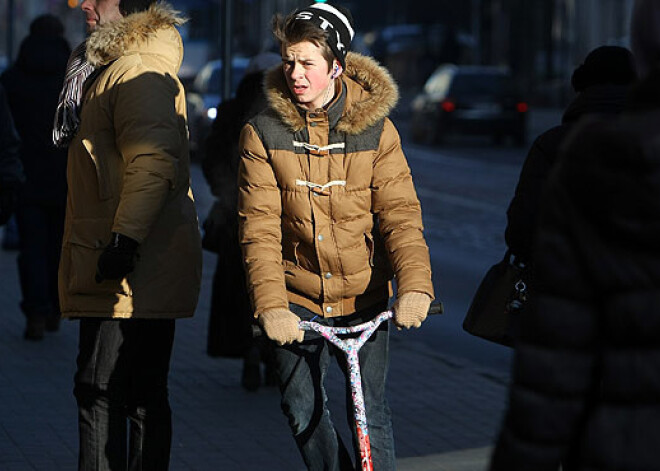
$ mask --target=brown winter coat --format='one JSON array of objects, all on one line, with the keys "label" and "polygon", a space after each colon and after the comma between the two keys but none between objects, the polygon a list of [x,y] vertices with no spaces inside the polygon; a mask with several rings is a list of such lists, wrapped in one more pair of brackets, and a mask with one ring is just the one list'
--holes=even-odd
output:
[{"label": "brown winter coat", "polygon": [[[182,41],[175,27],[183,21],[165,5],[159,4],[144,12],[133,14],[97,29],[88,40],[87,59],[96,66],[105,67],[86,90],[79,129],[69,148],[67,176],[69,187],[63,249],[60,270],[60,299],[63,316],[71,317],[172,318],[192,316],[196,306],[201,281],[201,247],[197,219],[190,185],[188,139],[184,90],[176,76],[183,56]],[[94,279],[98,256],[110,240],[111,232],[121,233],[140,243],[135,270],[121,281],[107,280],[97,284]]]},{"label": "brown winter coat", "polygon": [[249,288],[256,316],[268,308],[287,308],[290,301],[327,317],[347,315],[386,300],[390,294],[389,280],[396,275],[399,294],[411,291],[423,292],[433,297],[429,252],[423,236],[421,210],[397,131],[387,116],[399,97],[397,89],[388,72],[369,58],[352,53],[348,55],[346,72],[339,83],[342,91],[326,111],[304,112],[292,102],[281,68],[270,71],[265,82],[271,107],[249,122],[243,130],[241,138],[242,159],[239,174],[239,209],[240,235]]}]

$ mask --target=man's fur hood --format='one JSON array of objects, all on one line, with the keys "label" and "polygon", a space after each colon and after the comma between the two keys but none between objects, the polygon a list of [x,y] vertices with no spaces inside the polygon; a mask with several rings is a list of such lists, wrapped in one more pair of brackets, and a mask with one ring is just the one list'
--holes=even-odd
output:
[{"label": "man's fur hood", "polygon": [[[399,97],[398,88],[394,80],[386,69],[382,67],[373,59],[350,51],[346,59],[346,69],[341,77],[346,84],[347,96],[345,108],[335,130],[352,135],[358,135],[382,119],[387,117],[396,104]],[[305,120],[301,115],[298,107],[292,100],[281,66],[277,66],[267,73],[264,86],[271,108],[276,111],[287,126],[294,132],[299,131],[305,127]]]},{"label": "man's fur hood", "polygon": [[[103,66],[136,49],[145,45],[149,40],[154,38],[160,29],[181,26],[186,20],[168,4],[160,2],[151,6],[145,11],[131,14],[118,20],[98,27],[90,36],[87,43],[87,60],[94,66]],[[183,57],[182,50],[182,44],[180,44],[179,59],[176,66],[180,66]]]}]

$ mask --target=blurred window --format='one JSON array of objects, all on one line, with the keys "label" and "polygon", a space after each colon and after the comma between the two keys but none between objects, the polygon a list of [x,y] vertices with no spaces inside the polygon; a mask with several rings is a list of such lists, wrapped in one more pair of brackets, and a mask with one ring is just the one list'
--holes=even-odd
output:
[{"label": "blurred window", "polygon": [[207,63],[199,72],[196,77],[194,81],[194,90],[199,93],[207,93],[208,88],[209,84],[209,80],[212,74],[213,67],[214,63]]},{"label": "blurred window", "polygon": [[451,81],[452,75],[449,69],[442,69],[437,71],[429,78],[424,87],[424,90],[427,94],[444,98],[447,94]]},{"label": "blurred window", "polygon": [[[204,94],[217,95],[221,95],[223,87],[224,81],[223,69],[221,60],[216,60],[209,63],[202,68],[195,79],[194,84],[194,90],[199,93]],[[245,58],[234,58],[233,62],[232,77],[232,96],[236,92],[239,83],[245,73],[249,60]]]},{"label": "blurred window", "polygon": [[207,40],[211,37],[216,26],[212,20],[216,17],[211,12],[208,6],[205,8],[193,8],[187,10],[187,15],[189,19],[188,24],[188,38],[192,40]]}]

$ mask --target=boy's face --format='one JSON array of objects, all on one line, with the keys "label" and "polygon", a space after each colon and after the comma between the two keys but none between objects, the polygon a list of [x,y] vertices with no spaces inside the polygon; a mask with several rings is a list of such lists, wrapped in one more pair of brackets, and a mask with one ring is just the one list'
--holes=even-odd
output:
[{"label": "boy's face", "polygon": [[86,16],[87,29],[91,32],[99,26],[108,23],[121,19],[122,15],[119,8],[120,0],[84,0],[81,5],[82,10]]},{"label": "boy's face", "polygon": [[313,110],[324,107],[324,101],[332,97],[335,89],[330,89],[332,71],[323,55],[320,47],[310,41],[304,41],[299,43],[283,45],[282,50],[283,69],[288,87],[299,106],[308,110]]}]

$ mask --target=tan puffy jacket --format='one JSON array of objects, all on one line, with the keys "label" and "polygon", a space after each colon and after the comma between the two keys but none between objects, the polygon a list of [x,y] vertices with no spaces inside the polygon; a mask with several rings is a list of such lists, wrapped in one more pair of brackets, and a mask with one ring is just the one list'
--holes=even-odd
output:
[{"label": "tan puffy jacket", "polygon": [[[201,280],[201,246],[196,213],[190,185],[189,157],[184,90],[176,75],[183,56],[182,41],[175,27],[182,22],[166,5],[160,4],[144,12],[130,15],[114,23],[102,26],[89,37],[86,55],[92,64],[103,67],[84,94],[80,127],[69,148],[67,176],[69,188],[63,248],[59,274],[62,315],[72,317],[169,318],[192,316],[196,306]],[[111,239],[111,231],[123,234],[140,242],[135,270],[122,280],[96,283],[94,278],[98,256]]]},{"label": "tan puffy jacket", "polygon": [[347,58],[347,69],[338,85],[339,94],[325,111],[304,112],[292,102],[280,66],[268,72],[265,84],[271,107],[244,126],[241,137],[241,165],[239,175],[239,207],[240,237],[255,316],[270,308],[286,308],[291,301],[324,316],[342,316],[387,300],[391,293],[389,280],[395,275],[399,294],[416,290],[433,297],[429,252],[423,236],[421,209],[397,131],[387,116],[398,99],[398,91],[387,71],[369,58],[351,52]]}]

